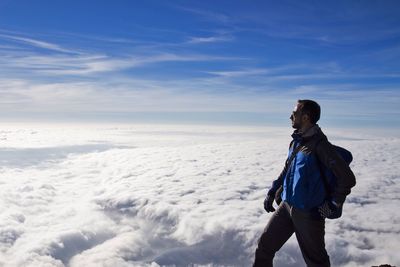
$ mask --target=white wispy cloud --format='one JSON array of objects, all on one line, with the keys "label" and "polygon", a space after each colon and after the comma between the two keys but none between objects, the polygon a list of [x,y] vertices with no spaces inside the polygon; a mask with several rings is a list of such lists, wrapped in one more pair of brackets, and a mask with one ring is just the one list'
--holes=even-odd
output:
[{"label": "white wispy cloud", "polygon": [[[0,47],[0,52],[4,56],[0,59],[0,63],[5,69],[12,67],[15,73],[24,72],[21,70],[28,69],[45,74],[64,75],[89,75],[104,72],[110,72],[152,64],[163,62],[186,62],[221,60],[233,60],[227,57],[213,56],[204,54],[163,52],[160,47],[154,46],[150,46],[136,54],[122,53],[115,55],[111,55],[89,52],[78,52],[63,48],[62,46],[41,40],[0,33],[0,38],[4,38],[24,43],[37,48],[41,48],[52,51],[57,53],[50,54],[35,50],[21,51],[20,47],[11,45]],[[113,42],[125,42],[126,40],[113,40]]]},{"label": "white wispy cloud", "polygon": [[216,12],[199,8],[183,6],[175,6],[175,8],[194,14],[204,19],[225,24],[227,24],[231,23],[233,19],[229,15],[221,13],[222,12]]},{"label": "white wispy cloud", "polygon": [[186,54],[164,53],[154,53],[146,56],[128,55],[113,56],[102,54],[90,54],[68,55],[56,54],[58,55],[50,55],[33,53],[7,52],[0,60],[0,66],[7,68],[14,68],[17,73],[21,72],[25,69],[29,69],[43,74],[62,75],[89,75],[104,72],[112,72],[152,64],[167,62],[189,62],[214,61],[235,60],[234,58],[215,56],[200,54]]},{"label": "white wispy cloud", "polygon": [[267,81],[291,80],[295,80],[319,78],[327,78],[333,75],[354,75],[354,73],[345,72],[337,62],[327,62],[325,63],[317,63],[319,64],[312,63],[304,64],[300,63],[296,64],[284,64],[272,66],[265,68],[241,68],[232,70],[216,71],[208,71],[207,73],[217,76],[228,78],[243,78],[246,76],[256,76],[260,79]]},{"label": "white wispy cloud", "polygon": [[2,79],[0,94],[2,106],[2,115],[9,118],[18,117],[19,112],[37,112],[55,114],[62,112],[81,112],[85,113],[98,112],[235,112],[268,112],[272,114],[285,113],[285,107],[292,104],[295,99],[283,98],[277,93],[266,93],[262,96],[245,86],[213,79],[187,79],[177,80],[147,79],[105,76],[104,78],[95,76],[96,78],[84,81],[64,81],[56,82],[24,79],[16,80],[10,80]]},{"label": "white wispy cloud", "polygon": [[23,55],[19,54],[8,55],[8,57],[0,60],[0,64],[9,66],[19,73],[22,73],[24,69],[28,69],[45,74],[58,74],[56,75],[64,74],[83,75],[101,72],[118,70],[135,64],[126,60],[120,60],[102,55],[80,55],[76,56],[54,55],[45,55],[27,54]]},{"label": "white wispy cloud", "polygon": [[234,81],[240,79],[243,81],[257,77],[257,82],[263,82],[267,84],[276,84],[282,82],[305,82],[309,81],[313,82],[320,81],[325,81],[329,83],[329,80],[341,81],[342,80],[347,80],[383,78],[396,78],[400,77],[400,73],[393,71],[379,71],[371,69],[359,70],[347,70],[336,62],[328,62],[324,63],[296,64],[289,64],[264,68],[245,68],[232,70],[216,71],[206,71],[205,73],[210,74],[217,77],[214,79],[222,78]]},{"label": "white wispy cloud", "polygon": [[33,46],[34,47],[50,50],[58,52],[67,53],[78,54],[81,53],[77,51],[64,48],[59,45],[52,43],[44,41],[26,37],[17,36],[5,34],[0,34],[0,38],[3,38],[16,41]]},{"label": "white wispy cloud", "polygon": [[257,69],[246,69],[242,70],[224,71],[210,71],[206,73],[222,77],[230,78],[247,76],[262,75],[266,74],[271,73],[271,69],[259,68]]},{"label": "white wispy cloud", "polygon": [[211,43],[222,42],[226,42],[234,40],[235,39],[231,36],[211,36],[209,37],[191,37],[188,42],[188,43],[192,44]]}]

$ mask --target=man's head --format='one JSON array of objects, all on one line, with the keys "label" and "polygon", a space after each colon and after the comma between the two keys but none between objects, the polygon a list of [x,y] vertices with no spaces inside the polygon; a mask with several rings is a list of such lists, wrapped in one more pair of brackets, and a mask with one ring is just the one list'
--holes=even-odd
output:
[{"label": "man's head", "polygon": [[296,129],[306,129],[316,124],[320,118],[321,109],[318,103],[312,100],[298,100],[297,104],[294,109],[290,117],[290,118],[292,122],[292,127]]}]

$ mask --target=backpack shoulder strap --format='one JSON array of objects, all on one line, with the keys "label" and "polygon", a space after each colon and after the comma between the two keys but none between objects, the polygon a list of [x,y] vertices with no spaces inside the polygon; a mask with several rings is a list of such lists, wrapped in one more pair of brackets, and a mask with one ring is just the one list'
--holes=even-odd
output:
[{"label": "backpack shoulder strap", "polygon": [[314,148],[315,154],[317,160],[317,164],[322,178],[325,190],[327,194],[327,195],[331,195],[332,191],[330,189],[328,179],[325,174],[325,172],[322,166],[322,164],[320,160],[316,151],[319,144],[323,139],[324,138],[320,138],[316,143]]}]

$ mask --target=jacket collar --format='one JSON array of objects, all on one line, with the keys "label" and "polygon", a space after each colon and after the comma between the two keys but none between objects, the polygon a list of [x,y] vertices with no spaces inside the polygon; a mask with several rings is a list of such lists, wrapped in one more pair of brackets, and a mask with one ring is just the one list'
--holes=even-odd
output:
[{"label": "jacket collar", "polygon": [[292,137],[294,140],[295,141],[303,143],[309,140],[313,137],[321,132],[321,130],[317,123],[315,125],[310,128],[303,133],[298,130],[295,130],[292,135]]}]

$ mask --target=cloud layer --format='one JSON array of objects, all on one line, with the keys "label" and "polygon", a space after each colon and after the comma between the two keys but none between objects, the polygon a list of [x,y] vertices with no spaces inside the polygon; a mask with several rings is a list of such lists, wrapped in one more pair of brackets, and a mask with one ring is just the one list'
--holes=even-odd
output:
[{"label": "cloud layer", "polygon": [[[266,189],[281,170],[289,140],[289,130],[280,128],[263,128],[148,125],[69,125],[37,126],[2,125],[0,131],[1,186],[0,195],[1,210],[0,217],[0,265],[9,266],[185,266],[192,264],[199,266],[250,266],[257,239],[270,216],[263,211],[262,204]],[[326,243],[334,266],[367,266],[385,263],[400,264],[400,259],[397,254],[400,218],[395,211],[399,203],[398,169],[400,141],[397,137],[345,132],[327,132],[335,143],[347,147],[353,152],[355,160],[352,166],[357,177],[358,184],[346,203],[343,218],[327,223]],[[295,240],[291,238],[277,255],[276,262],[279,266],[305,266]]]}]

